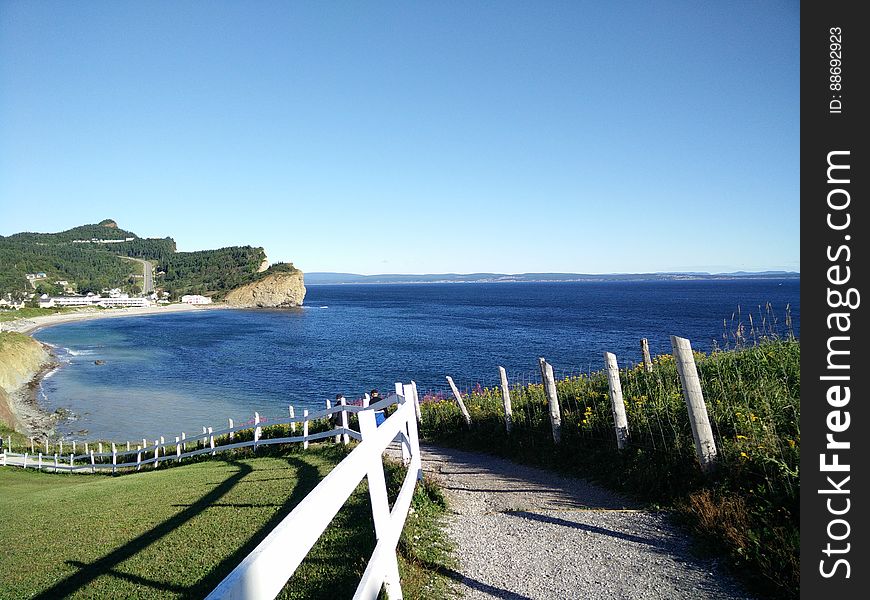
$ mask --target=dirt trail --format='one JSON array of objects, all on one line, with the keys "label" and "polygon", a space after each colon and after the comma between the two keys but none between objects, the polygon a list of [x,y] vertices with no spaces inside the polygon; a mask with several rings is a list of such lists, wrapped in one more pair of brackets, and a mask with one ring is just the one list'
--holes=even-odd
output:
[{"label": "dirt trail", "polygon": [[447,529],[456,546],[460,565],[455,576],[465,599],[608,599],[751,598],[713,560],[694,557],[686,534],[671,523],[666,513],[642,510],[638,506],[588,482],[521,465],[492,456],[427,445],[422,448],[424,472],[435,477],[446,492],[452,512]]}]

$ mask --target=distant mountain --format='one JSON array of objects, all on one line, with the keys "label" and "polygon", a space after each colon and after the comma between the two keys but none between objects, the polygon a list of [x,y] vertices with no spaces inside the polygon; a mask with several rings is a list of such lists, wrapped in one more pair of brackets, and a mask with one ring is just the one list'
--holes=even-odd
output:
[{"label": "distant mountain", "polygon": [[714,274],[701,272],[677,273],[599,274],[554,273],[534,273],[512,274],[486,273],[458,274],[453,273],[439,274],[393,274],[361,275],[348,273],[316,272],[305,273],[306,285],[346,284],[445,283],[486,283],[509,282],[551,282],[642,281],[755,279],[768,279],[773,278],[800,279],[800,274],[795,272],[777,271],[751,272],[740,271],[732,273],[720,273]]},{"label": "distant mountain", "polygon": [[263,247],[238,246],[192,252],[177,252],[173,238],[142,238],[132,232],[119,228],[115,220],[107,219],[97,224],[84,225],[56,233],[23,232],[0,237],[0,297],[11,296],[19,299],[30,293],[58,294],[71,289],[80,293],[100,291],[107,288],[119,288],[132,292],[139,291],[141,273],[133,273],[139,265],[122,257],[146,259],[154,265],[156,289],[169,292],[173,298],[190,293],[206,294],[220,297],[233,288],[259,280],[275,271],[294,271],[292,264],[279,264],[267,271],[260,272],[261,265],[267,260]]}]

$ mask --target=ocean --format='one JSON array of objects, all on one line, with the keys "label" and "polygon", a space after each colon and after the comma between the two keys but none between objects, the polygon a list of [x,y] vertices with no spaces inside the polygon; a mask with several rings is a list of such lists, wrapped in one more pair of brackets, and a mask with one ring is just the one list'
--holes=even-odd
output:
[{"label": "ocean", "polygon": [[800,332],[800,281],[793,279],[701,281],[364,285],[310,285],[303,308],[286,310],[204,310],[200,312],[87,321],[59,325],[39,331],[34,337],[53,346],[62,365],[41,382],[40,400],[49,411],[62,407],[76,416],[57,430],[67,438],[123,441],[202,432],[202,426],[223,427],[231,417],[237,423],[250,420],[256,410],[265,418],[286,416],[290,403],[296,410],[321,408],[339,392],[351,400],[374,388],[390,393],[394,382],[415,380],[421,393],[449,391],[444,376],[451,375],[461,389],[498,385],[498,365],[504,366],[512,383],[540,382],[537,357],[546,357],[559,377],[602,369],[604,352],[615,352],[621,367],[641,361],[640,338],[648,338],[652,354],[670,353],[670,335],[689,338],[696,349],[706,351],[733,343],[733,334],[742,323],[745,335],[751,342],[750,314],[757,337],[763,329],[785,336],[787,308],[796,338]]}]

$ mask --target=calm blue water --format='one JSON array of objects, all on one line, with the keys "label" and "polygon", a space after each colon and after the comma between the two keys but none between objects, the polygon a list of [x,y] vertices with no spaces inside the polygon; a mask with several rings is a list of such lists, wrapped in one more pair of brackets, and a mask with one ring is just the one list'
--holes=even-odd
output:
[{"label": "calm blue water", "polygon": [[769,301],[783,333],[786,308],[790,303],[795,336],[800,334],[799,280],[752,281],[620,282],[311,286],[302,310],[221,310],[92,321],[60,325],[40,331],[35,337],[55,346],[64,365],[42,382],[43,399],[50,411],[62,406],[79,416],[60,431],[73,437],[124,440],[201,431],[201,425],[222,427],[230,416],[237,422],[250,419],[255,409],[265,416],[286,416],[288,403],[297,408],[320,408],[338,392],[355,399],[372,388],[391,391],[393,382],[415,379],[421,390],[446,390],[445,375],[451,375],[460,387],[498,384],[497,364],[505,367],[512,381],[538,381],[537,357],[544,355],[560,375],[601,369],[603,351],[615,352],[621,365],[641,361],[639,338],[648,337],[653,354],[670,352],[669,335],[688,337],[696,348],[709,351],[715,340],[721,345],[725,326],[736,328],[738,306],[747,329],[749,312],[759,325],[759,313]]}]

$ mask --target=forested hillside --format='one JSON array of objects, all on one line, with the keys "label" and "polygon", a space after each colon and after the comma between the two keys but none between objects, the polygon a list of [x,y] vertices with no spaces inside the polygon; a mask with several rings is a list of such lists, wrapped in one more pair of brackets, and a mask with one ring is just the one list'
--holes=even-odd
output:
[{"label": "forested hillside", "polygon": [[[63,281],[80,293],[97,292],[107,288],[119,288],[133,292],[139,292],[141,265],[120,257],[147,259],[155,265],[155,287],[170,293],[174,299],[188,293],[208,294],[218,298],[231,288],[257,280],[259,267],[267,259],[263,247],[239,246],[193,252],[177,252],[173,238],[141,238],[134,233],[119,228],[115,222],[107,219],[98,224],[85,225],[57,233],[43,233],[23,232],[0,238],[0,297],[11,296],[17,300],[32,292],[60,294],[65,287],[54,282]],[[44,273],[47,277],[29,281],[26,274]],[[293,269],[292,265],[283,265],[282,269]]]}]

